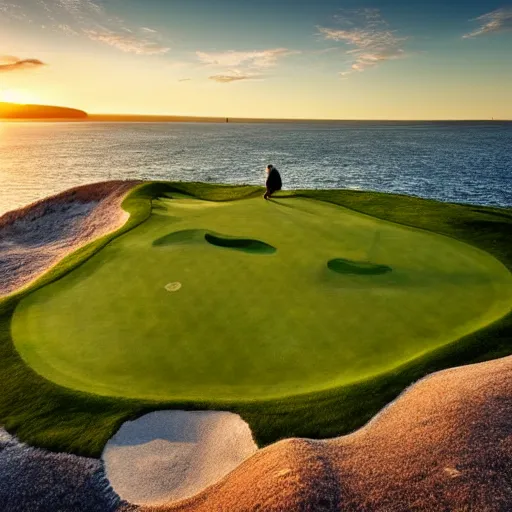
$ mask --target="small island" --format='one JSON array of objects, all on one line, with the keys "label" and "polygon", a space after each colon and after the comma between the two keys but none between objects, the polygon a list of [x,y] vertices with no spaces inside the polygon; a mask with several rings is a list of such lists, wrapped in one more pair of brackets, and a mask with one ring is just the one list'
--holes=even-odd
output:
[{"label": "small island", "polygon": [[42,105],[22,104],[0,102],[0,119],[20,119],[24,120],[31,119],[43,120],[50,119],[67,119],[80,120],[87,119],[88,116],[86,112],[81,110],[64,107]]}]

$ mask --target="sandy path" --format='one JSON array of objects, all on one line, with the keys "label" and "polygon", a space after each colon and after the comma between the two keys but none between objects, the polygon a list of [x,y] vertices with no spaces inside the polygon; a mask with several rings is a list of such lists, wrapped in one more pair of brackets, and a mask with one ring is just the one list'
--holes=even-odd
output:
[{"label": "sandy path", "polygon": [[100,237],[122,226],[130,215],[121,209],[121,203],[128,191],[139,182],[131,181],[114,181],[98,184],[93,184],[75,188],[20,209],[7,213],[0,218],[0,297],[9,294],[33,281],[65,256],[91,241]]},{"label": "sandy path", "polygon": [[186,498],[195,494],[222,478],[257,450],[248,425],[238,415],[227,412],[203,411],[194,412],[178,411],[156,411],[131,422],[126,422],[107,444],[102,455],[106,467],[107,475],[115,491],[125,500],[139,504],[156,504]]}]

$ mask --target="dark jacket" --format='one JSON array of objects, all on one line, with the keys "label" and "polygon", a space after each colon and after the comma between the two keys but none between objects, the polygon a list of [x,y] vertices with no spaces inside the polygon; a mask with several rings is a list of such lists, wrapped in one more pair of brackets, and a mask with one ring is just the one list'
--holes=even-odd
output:
[{"label": "dark jacket", "polygon": [[281,177],[277,169],[276,168],[272,168],[267,177],[266,184],[266,186],[267,190],[276,191],[281,190],[282,186],[282,182]]}]

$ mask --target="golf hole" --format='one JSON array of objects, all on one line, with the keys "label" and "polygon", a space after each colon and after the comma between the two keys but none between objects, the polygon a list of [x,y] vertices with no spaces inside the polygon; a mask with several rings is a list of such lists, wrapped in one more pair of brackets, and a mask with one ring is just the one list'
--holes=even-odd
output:
[{"label": "golf hole", "polygon": [[179,282],[171,282],[166,285],[165,284],[165,289],[170,292],[175,292],[179,290],[182,286],[183,285]]}]

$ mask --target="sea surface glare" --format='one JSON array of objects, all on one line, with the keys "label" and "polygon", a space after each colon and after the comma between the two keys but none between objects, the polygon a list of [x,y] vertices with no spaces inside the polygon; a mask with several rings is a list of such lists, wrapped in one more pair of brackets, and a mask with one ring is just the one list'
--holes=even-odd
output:
[{"label": "sea surface glare", "polygon": [[395,122],[350,122],[278,124],[100,123],[84,122],[80,123],[0,123],[0,214],[76,185],[115,179],[178,180],[239,184],[264,184],[264,167],[271,162],[282,172],[285,188],[343,188],[392,192],[448,201],[512,207],[512,122],[489,123]]}]

